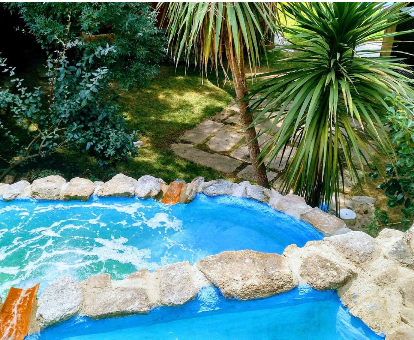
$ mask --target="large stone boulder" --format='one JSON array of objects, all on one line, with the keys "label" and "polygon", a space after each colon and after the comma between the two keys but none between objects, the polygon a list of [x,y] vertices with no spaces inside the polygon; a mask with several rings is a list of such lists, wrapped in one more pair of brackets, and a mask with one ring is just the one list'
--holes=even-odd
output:
[{"label": "large stone boulder", "polygon": [[371,259],[374,255],[376,248],[376,244],[375,239],[363,232],[359,231],[353,231],[345,234],[337,235],[329,237],[324,238],[324,240],[334,245],[336,249],[344,255],[348,259],[359,264],[363,263]]},{"label": "large stone boulder", "polygon": [[69,276],[62,276],[45,289],[38,299],[37,319],[41,327],[43,328],[55,323],[66,320],[79,313],[81,308],[83,299],[81,290],[76,281]]},{"label": "large stone boulder", "polygon": [[187,203],[191,201],[196,197],[197,193],[202,192],[203,188],[204,180],[204,178],[200,176],[193,179],[187,186],[185,190],[185,194],[186,198],[185,203]]},{"label": "large stone boulder", "polygon": [[243,250],[241,251],[229,251],[223,252],[217,255],[210,256],[196,263],[197,267],[207,278],[211,282],[222,291],[225,297],[234,297],[243,300],[266,297],[291,290],[297,285],[294,279],[286,258],[277,254],[256,252],[251,250]]},{"label": "large stone boulder", "polygon": [[208,196],[230,195],[231,195],[232,192],[235,185],[234,183],[226,180],[220,179],[219,180],[211,181],[204,184],[204,188],[203,193]]},{"label": "large stone boulder", "polygon": [[106,182],[101,186],[97,192],[97,195],[103,197],[113,196],[122,197],[130,197],[134,196],[137,185],[137,181],[134,179],[123,174],[117,174],[110,180]]},{"label": "large stone boulder", "polygon": [[111,281],[108,275],[103,274],[96,277],[92,277],[84,281],[80,284],[83,291],[84,301],[81,313],[92,318],[100,318],[114,316],[118,316],[130,314],[145,313],[149,312],[151,310],[152,306],[146,289],[140,287],[137,288],[129,286],[123,287],[112,287]]},{"label": "large stone boulder", "polygon": [[249,198],[262,202],[267,203],[269,200],[269,194],[266,192],[270,190],[258,185],[252,185],[249,183],[246,187],[246,197]]},{"label": "large stone boulder", "polygon": [[63,177],[56,175],[52,175],[40,179],[36,179],[31,186],[31,196],[34,198],[44,200],[59,200],[61,196],[61,192],[62,188],[66,181]]},{"label": "large stone boulder", "polygon": [[77,177],[72,179],[62,191],[62,199],[67,200],[78,200],[87,201],[94,192],[96,186],[91,180]]},{"label": "large stone boulder", "polygon": [[274,209],[283,212],[288,215],[292,216],[298,219],[301,218],[301,214],[304,214],[313,208],[307,205],[303,197],[291,194],[284,196],[279,197],[272,192],[269,202]]},{"label": "large stone boulder", "polygon": [[183,304],[195,297],[198,291],[197,287],[194,284],[192,274],[192,268],[188,261],[175,263],[155,269],[155,274],[158,280],[159,286],[159,296],[160,304],[170,306]]},{"label": "large stone boulder", "polygon": [[163,180],[154,177],[149,175],[145,175],[140,178],[137,182],[135,193],[138,197],[142,198],[155,197],[161,191],[161,187],[163,182]]},{"label": "large stone boulder", "polygon": [[342,233],[339,231],[346,228],[345,222],[335,216],[327,213],[318,208],[314,208],[304,213],[301,213],[300,218],[304,221],[312,225],[316,229],[322,233],[326,236],[332,236],[338,233]]},{"label": "large stone boulder", "polygon": [[346,284],[355,274],[354,272],[340,264],[332,261],[318,254],[310,254],[304,258],[300,267],[300,275],[309,285],[318,290],[327,290],[336,289]]},{"label": "large stone boulder", "polygon": [[10,185],[9,185],[6,189],[3,194],[3,199],[7,201],[12,200],[18,197],[29,197],[30,195],[30,183],[27,181],[23,180]]}]

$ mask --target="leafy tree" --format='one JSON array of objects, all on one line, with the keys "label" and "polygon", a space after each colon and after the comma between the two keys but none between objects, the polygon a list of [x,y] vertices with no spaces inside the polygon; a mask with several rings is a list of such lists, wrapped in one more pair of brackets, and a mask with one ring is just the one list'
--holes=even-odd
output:
[{"label": "leafy tree", "polygon": [[[123,89],[135,86],[139,87],[144,85],[157,73],[158,63],[164,56],[164,46],[165,40],[161,31],[155,26],[156,20],[156,14],[149,3],[74,3],[60,2],[30,3],[24,2],[4,5],[13,11],[17,11],[26,23],[24,30],[28,30],[37,40],[47,52],[52,52],[67,40],[74,44],[68,57],[74,59],[89,56],[89,64],[93,67],[107,67],[110,81],[116,81]],[[107,44],[112,48],[112,53],[102,56],[96,56],[94,52],[99,48],[105,48]],[[70,30],[67,30],[68,18],[70,18]]]},{"label": "leafy tree", "polygon": [[255,125],[273,119],[273,125],[281,123],[280,129],[263,148],[261,156],[273,158],[288,145],[296,146],[296,152],[288,154],[289,161],[284,173],[282,191],[287,192],[292,189],[297,194],[304,196],[309,204],[316,206],[321,203],[330,203],[333,195],[339,203],[338,195],[343,177],[343,171],[346,166],[355,182],[360,180],[357,168],[362,170],[373,161],[370,146],[376,151],[392,157],[392,145],[383,126],[383,121],[389,106],[384,100],[395,92],[405,100],[410,102],[414,93],[409,85],[413,81],[400,73],[404,68],[397,57],[362,57],[356,47],[375,41],[380,41],[385,37],[402,33],[385,34],[386,29],[407,20],[407,15],[400,11],[404,4],[395,4],[386,9],[382,8],[383,4],[373,3],[335,3],[292,3],[289,10],[296,20],[296,26],[284,28],[294,42],[289,48],[295,51],[288,60],[288,66],[281,70],[263,76],[274,76],[260,85],[251,95],[251,111],[261,106],[265,108],[258,113]]},{"label": "leafy tree", "polygon": [[226,70],[223,61],[223,54],[227,59],[237,96],[242,125],[245,130],[245,136],[249,149],[250,157],[254,167],[257,181],[262,186],[269,186],[265,166],[258,158],[260,152],[255,129],[252,125],[253,119],[252,114],[247,112],[247,101],[243,100],[248,92],[245,71],[245,63],[248,62],[251,70],[256,71],[260,56],[260,49],[264,47],[264,37],[266,29],[274,30],[276,21],[276,6],[270,3],[260,2],[253,3],[243,2],[228,2],[172,3],[159,3],[159,8],[164,8],[164,15],[167,20],[167,31],[169,47],[177,63],[183,55],[188,66],[192,54],[205,75],[208,71],[208,65],[212,65],[218,75],[219,66]]},{"label": "leafy tree", "polygon": [[[76,148],[95,157],[102,163],[125,161],[137,153],[133,143],[136,138],[136,132],[129,133],[118,100],[119,96],[114,90],[113,82],[117,82],[124,87],[141,86],[156,72],[156,61],[163,51],[163,43],[154,27],[155,17],[149,10],[149,4],[108,4],[62,3],[26,4],[8,5],[17,9],[26,21],[29,31],[33,33],[48,53],[46,77],[47,83],[32,89],[25,88],[23,80],[15,77],[15,69],[9,65],[5,58],[0,58],[0,68],[3,75],[9,75],[11,85],[0,91],[0,143],[9,147],[0,150],[0,159],[8,164],[8,168],[0,175],[0,180],[17,166],[34,158],[44,156],[65,148]],[[94,35],[103,24],[110,25],[111,35],[98,36]],[[159,51],[151,57],[153,48]],[[117,14],[123,18],[116,18]]]}]

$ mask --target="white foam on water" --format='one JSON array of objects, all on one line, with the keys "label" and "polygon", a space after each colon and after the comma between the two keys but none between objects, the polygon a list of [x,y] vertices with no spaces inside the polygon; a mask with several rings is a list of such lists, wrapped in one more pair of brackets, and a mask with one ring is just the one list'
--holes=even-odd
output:
[{"label": "white foam on water", "polygon": [[120,263],[127,264],[131,264],[138,270],[144,268],[152,269],[156,268],[158,264],[154,262],[150,262],[146,260],[151,258],[151,250],[147,248],[143,249],[139,249],[133,246],[126,245],[128,239],[124,237],[117,238],[119,239],[114,238],[110,240],[106,239],[99,238],[95,238],[95,241],[102,245],[99,247],[95,247],[90,251],[90,255],[94,255],[98,256],[98,262],[102,261],[103,262],[110,260],[116,261]]},{"label": "white foam on water", "polygon": [[61,235],[57,233],[52,230],[46,230],[42,232],[42,235],[49,237],[61,237]]},{"label": "white foam on water", "polygon": [[0,273],[11,275],[17,275],[19,273],[20,267],[0,267]]},{"label": "white foam on water", "polygon": [[167,229],[172,229],[177,232],[182,230],[182,221],[173,216],[172,220],[167,213],[156,213],[155,216],[150,219],[146,221],[146,225],[151,228],[153,229],[160,228],[164,228],[166,233]]}]

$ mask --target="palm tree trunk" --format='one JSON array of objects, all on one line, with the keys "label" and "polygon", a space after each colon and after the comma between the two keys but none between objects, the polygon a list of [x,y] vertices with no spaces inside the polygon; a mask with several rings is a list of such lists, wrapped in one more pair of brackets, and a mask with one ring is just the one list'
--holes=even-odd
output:
[{"label": "palm tree trunk", "polygon": [[229,63],[232,74],[232,76],[238,102],[239,111],[241,116],[241,124],[245,131],[245,138],[248,146],[250,158],[252,163],[255,174],[255,177],[258,184],[269,189],[269,184],[266,172],[266,168],[264,163],[260,163],[258,159],[260,153],[260,149],[257,138],[255,127],[251,126],[253,119],[252,113],[247,113],[248,101],[241,101],[248,93],[245,74],[244,63],[244,58],[239,62],[237,61],[230,43],[228,34],[225,34],[224,39],[227,59]]}]

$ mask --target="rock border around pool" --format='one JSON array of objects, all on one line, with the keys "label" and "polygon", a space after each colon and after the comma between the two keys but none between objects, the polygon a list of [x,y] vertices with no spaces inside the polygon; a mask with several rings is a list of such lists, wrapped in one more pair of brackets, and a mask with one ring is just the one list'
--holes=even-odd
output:
[{"label": "rock border around pool", "polygon": [[[236,183],[220,179],[207,182],[202,177],[198,177],[182,186],[177,200],[181,203],[188,203],[199,193],[211,196],[228,195],[253,199],[267,204],[274,209],[309,223],[326,236],[322,241],[309,241],[302,249],[293,244],[287,247],[282,255],[256,252],[251,250],[229,251],[210,256],[192,265],[187,262],[174,263],[157,269],[152,273],[145,269],[131,274],[122,280],[111,280],[109,274],[95,275],[80,283],[68,276],[61,277],[45,289],[38,299],[31,322],[30,329],[32,333],[76,315],[85,315],[95,318],[100,318],[145,313],[158,306],[172,306],[184,304],[195,297],[203,286],[215,286],[228,298],[236,298],[244,300],[262,298],[282,293],[304,284],[319,290],[336,289],[344,305],[376,332],[386,334],[388,339],[414,339],[414,225],[407,233],[386,228],[375,239],[362,232],[349,230],[343,221],[336,217],[306,204],[304,199],[295,195],[282,196],[279,192],[246,182]],[[104,197],[133,197],[162,199],[170,187],[163,180],[147,175],[137,180],[119,173],[107,182],[93,182],[87,179],[75,178],[68,182],[60,176],[49,176],[32,182],[21,181],[10,185],[0,183],[0,196],[5,200],[28,197],[44,200],[87,200],[93,195]]]},{"label": "rock border around pool", "polygon": [[[62,176],[54,175],[34,180],[31,184],[26,181],[20,181],[10,185],[0,183],[0,198],[6,201],[22,198],[34,198],[40,200],[80,200],[87,201],[93,195],[100,197],[139,197],[143,199],[150,198],[162,199],[168,191],[169,185],[161,179],[148,175],[143,176],[137,180],[122,174],[118,174],[106,182],[93,182],[88,179],[76,177],[67,182]],[[226,195],[238,197],[244,197],[268,204],[273,209],[302,220],[310,224],[326,236],[330,236],[345,233],[350,231],[342,220],[317,208],[307,205],[302,197],[290,194],[284,196],[274,189],[267,189],[257,185],[253,185],[247,181],[236,183],[221,179],[205,182],[203,177],[197,177],[192,181],[183,185],[177,199],[181,203],[187,203],[192,201],[198,192],[210,196]]]},{"label": "rock border around pool", "polygon": [[358,317],[376,332],[386,334],[388,339],[414,339],[414,227],[405,233],[385,228],[375,239],[360,231],[352,231],[348,233],[325,238],[321,241],[311,241],[301,248],[294,245],[288,246],[282,255],[271,253],[263,253],[250,250],[227,251],[204,258],[193,265],[186,261],[159,267],[153,272],[143,269],[128,276],[122,280],[111,280],[109,273],[93,276],[81,282],[77,282],[69,276],[62,276],[45,289],[38,299],[30,328],[31,333],[68,319],[76,315],[85,315],[95,319],[147,313],[157,306],[174,306],[181,305],[195,298],[202,287],[209,286],[216,286],[226,298],[235,298],[243,300],[263,298],[286,292],[300,285],[308,285],[317,290],[327,290],[336,289],[342,302],[354,316]]}]

